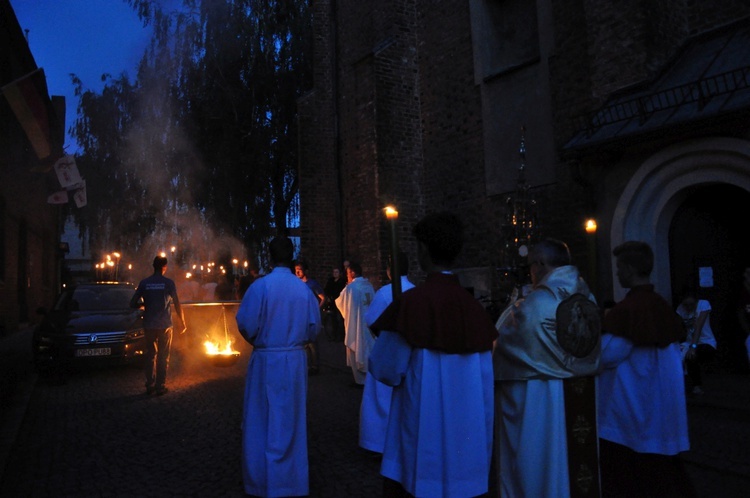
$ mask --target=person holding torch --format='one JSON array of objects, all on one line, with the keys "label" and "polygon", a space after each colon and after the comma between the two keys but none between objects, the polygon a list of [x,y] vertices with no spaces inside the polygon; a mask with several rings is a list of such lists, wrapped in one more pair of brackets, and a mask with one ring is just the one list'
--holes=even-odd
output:
[{"label": "person holding torch", "polygon": [[379,336],[370,358],[370,373],[383,383],[394,386],[380,472],[385,478],[383,496],[475,496],[487,493],[493,437],[493,370],[491,352],[493,342],[498,335],[489,314],[475,298],[461,286],[458,277],[450,271],[463,245],[463,224],[452,212],[441,212],[425,216],[415,226],[413,232],[418,244],[418,260],[427,277],[423,284],[406,291],[389,305],[371,327]]},{"label": "person holding torch", "polygon": [[[379,381],[373,375],[368,375],[365,380],[364,389],[360,410],[359,445],[364,449],[378,453],[383,452],[392,396],[392,387]],[[373,301],[365,314],[365,319],[368,327],[372,325],[386,308],[393,300],[393,292],[392,288],[394,279],[393,274],[400,274],[401,289],[405,291],[414,287],[407,277],[409,269],[407,256],[403,253],[399,253],[396,259],[399,266],[398,271],[393,270],[393,258],[391,257],[386,270],[391,283],[382,286],[375,294]]]}]

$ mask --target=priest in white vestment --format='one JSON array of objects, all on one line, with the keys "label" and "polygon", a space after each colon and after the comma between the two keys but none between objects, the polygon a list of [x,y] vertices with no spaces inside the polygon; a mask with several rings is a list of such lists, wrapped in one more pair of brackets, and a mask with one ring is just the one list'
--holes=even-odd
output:
[{"label": "priest in white vestment", "polygon": [[350,281],[342,291],[335,302],[344,319],[346,355],[347,366],[351,366],[355,384],[363,387],[368,369],[368,358],[375,339],[366,322],[365,315],[374,298],[375,291],[370,282],[365,278],[361,276],[362,270],[360,264],[356,262],[351,262],[346,270],[347,276]]},{"label": "priest in white vestment", "polygon": [[[547,239],[534,246],[528,256],[533,290],[524,298],[514,303],[502,314],[496,325],[499,333],[493,356],[496,384],[496,414],[499,430],[496,452],[499,458],[501,495],[505,497],[566,498],[572,494],[568,463],[569,451],[566,430],[564,379],[595,375],[599,366],[601,345],[598,309],[592,301],[588,287],[572,263],[567,245],[560,241]],[[598,497],[598,466],[595,460],[582,475],[576,478],[584,487],[588,486]],[[591,420],[587,420],[591,447],[596,446],[595,413],[592,400]]]}]

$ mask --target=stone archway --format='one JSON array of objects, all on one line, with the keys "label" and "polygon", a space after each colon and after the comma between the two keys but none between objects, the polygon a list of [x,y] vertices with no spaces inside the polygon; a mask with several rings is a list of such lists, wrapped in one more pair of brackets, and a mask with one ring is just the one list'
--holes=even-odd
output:
[{"label": "stone archway", "polygon": [[750,225],[746,215],[746,206],[750,206],[750,191],[724,183],[700,184],[687,190],[687,195],[675,213],[670,224],[669,242],[670,254],[669,258],[672,290],[672,304],[676,305],[687,290],[695,292],[698,298],[708,300],[711,306],[710,325],[717,342],[717,363],[732,370],[739,370],[746,361],[744,337],[737,322],[736,303],[744,267],[750,260],[750,243],[746,235]]},{"label": "stone archway", "polygon": [[[610,235],[610,243],[612,248],[627,240],[641,240],[650,244],[655,252],[655,265],[652,277],[658,292],[669,299],[672,293],[670,275],[669,240],[669,227],[675,212],[687,195],[688,189],[697,185],[724,183],[736,186],[750,192],[750,142],[736,138],[716,137],[680,143],[666,148],[649,157],[637,170],[624,189],[614,209]],[[614,300],[620,300],[626,291],[619,286],[614,267],[612,275]]]}]

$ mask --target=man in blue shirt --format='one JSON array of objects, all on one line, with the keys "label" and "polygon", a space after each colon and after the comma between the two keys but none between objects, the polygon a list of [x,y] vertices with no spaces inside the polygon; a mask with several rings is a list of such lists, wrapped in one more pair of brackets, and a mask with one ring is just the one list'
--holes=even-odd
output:
[{"label": "man in blue shirt", "polygon": [[[301,260],[295,263],[295,275],[303,281],[317,298],[319,307],[323,306],[325,302],[325,293],[323,287],[315,280],[308,276],[309,266],[305,261]],[[309,364],[308,373],[314,375],[319,372],[319,348],[317,342],[318,340],[316,335],[316,339],[306,344],[306,349],[309,355]]]},{"label": "man in blue shirt", "polygon": [[168,390],[165,385],[172,338],[172,328],[171,305],[174,304],[182,334],[186,329],[185,321],[178,297],[174,281],[164,276],[167,269],[167,257],[157,256],[153,262],[154,273],[140,282],[130,303],[130,307],[137,308],[143,306],[144,310],[143,318],[146,342],[145,363],[146,391],[148,395],[155,392],[158,396],[165,394]]}]

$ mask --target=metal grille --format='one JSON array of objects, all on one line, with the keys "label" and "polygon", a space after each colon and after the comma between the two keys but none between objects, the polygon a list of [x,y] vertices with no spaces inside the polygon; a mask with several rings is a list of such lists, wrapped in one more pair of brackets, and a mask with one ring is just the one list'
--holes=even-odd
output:
[{"label": "metal grille", "polygon": [[[112,344],[120,343],[124,342],[126,331],[117,331],[115,332],[87,333],[85,334],[76,334],[74,344],[78,346],[88,346]],[[97,338],[96,342],[90,342],[90,336],[95,335]]]}]

